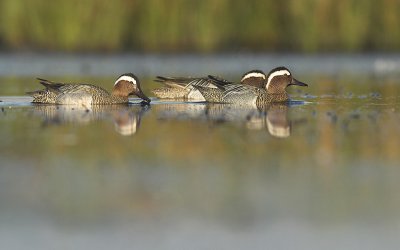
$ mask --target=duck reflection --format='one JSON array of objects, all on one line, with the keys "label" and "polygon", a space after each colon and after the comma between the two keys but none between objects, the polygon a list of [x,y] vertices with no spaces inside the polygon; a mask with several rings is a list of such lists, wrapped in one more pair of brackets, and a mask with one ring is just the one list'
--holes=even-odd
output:
[{"label": "duck reflection", "polygon": [[292,123],[289,121],[288,116],[288,106],[284,105],[274,105],[270,107],[269,106],[267,114],[265,118],[266,124],[266,126],[270,134],[280,138],[286,138],[290,136]]},{"label": "duck reflection", "polygon": [[154,105],[154,107],[158,112],[158,119],[165,120],[173,119],[186,120],[196,120],[205,118],[206,106],[204,103],[173,103],[165,102],[167,103],[162,103],[158,105]]},{"label": "duck reflection", "polygon": [[285,103],[274,103],[260,107],[242,106],[227,104],[206,103],[176,104],[157,104],[158,116],[161,119],[180,119],[199,120],[211,122],[214,125],[225,123],[239,124],[250,130],[267,130],[270,135],[280,138],[288,138],[291,134],[292,123],[288,116],[288,112],[290,108],[290,105]]},{"label": "duck reflection", "polygon": [[244,123],[245,128],[252,130],[260,130],[267,129],[270,135],[280,138],[285,138],[290,136],[291,130],[291,123],[288,117],[288,104],[270,104],[266,106],[256,108],[222,104],[217,104],[208,106],[208,116],[212,121],[225,122]]},{"label": "duck reflection", "polygon": [[113,120],[115,127],[115,131],[124,136],[130,136],[136,134],[140,126],[142,116],[151,108],[147,105],[143,106],[135,105],[95,105],[89,108],[91,109],[82,106],[66,105],[52,105],[34,104],[33,114],[43,118],[45,126],[51,125],[72,124],[84,125],[94,121],[105,120]]}]

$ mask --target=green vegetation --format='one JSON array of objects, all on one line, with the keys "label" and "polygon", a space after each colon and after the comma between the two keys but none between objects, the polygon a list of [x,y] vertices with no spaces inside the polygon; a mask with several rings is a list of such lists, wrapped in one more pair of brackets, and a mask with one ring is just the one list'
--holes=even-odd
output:
[{"label": "green vegetation", "polygon": [[195,1],[179,0],[137,0],[133,1],[123,0],[110,1],[106,0],[62,0],[58,1],[36,0],[25,1],[21,0],[0,0],[0,45],[2,50],[20,50],[69,51],[82,52],[86,51],[107,52],[121,51],[170,52],[194,51],[203,52],[232,51],[242,50],[249,51],[300,51],[304,52],[339,51],[357,52],[362,51],[392,51],[400,49],[400,0],[383,0],[379,2],[368,0],[363,1],[353,0],[301,0],[263,1],[259,0],[247,1],[212,0]]}]

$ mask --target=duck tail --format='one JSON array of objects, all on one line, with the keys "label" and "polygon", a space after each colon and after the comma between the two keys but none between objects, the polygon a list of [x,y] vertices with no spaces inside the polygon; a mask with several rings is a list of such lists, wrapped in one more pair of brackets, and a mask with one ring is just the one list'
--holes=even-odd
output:
[{"label": "duck tail", "polygon": [[162,83],[168,80],[169,78],[161,76],[156,76],[156,79],[153,80],[156,82],[161,82]]},{"label": "duck tail", "polygon": [[165,83],[166,82],[182,83],[183,84],[190,82],[194,80],[198,79],[200,78],[194,77],[172,77],[156,76],[156,79],[153,81]]},{"label": "duck tail", "polygon": [[36,91],[32,91],[26,92],[26,94],[32,97],[35,97],[44,93],[46,91],[42,90],[38,90]]},{"label": "duck tail", "polygon": [[185,88],[187,84],[191,79],[190,78],[170,77],[157,76],[155,80],[153,81],[161,83],[167,86],[167,87],[178,88]]},{"label": "duck tail", "polygon": [[58,83],[48,80],[40,78],[36,78],[39,82],[41,84],[47,88],[45,89],[51,89],[56,90],[60,88],[60,87],[64,85],[63,83]]},{"label": "duck tail", "polygon": [[46,90],[38,90],[36,91],[26,92],[26,94],[32,97],[33,97],[32,103],[51,103],[53,102],[49,102],[48,98],[49,94],[50,93]]}]

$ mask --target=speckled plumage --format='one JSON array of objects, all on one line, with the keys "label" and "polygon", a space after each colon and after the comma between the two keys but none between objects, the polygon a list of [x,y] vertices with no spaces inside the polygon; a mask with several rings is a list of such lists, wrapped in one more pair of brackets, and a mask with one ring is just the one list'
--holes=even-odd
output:
[{"label": "speckled plumage", "polygon": [[124,97],[116,96],[110,94],[105,90],[100,87],[94,85],[86,84],[61,84],[54,86],[46,86],[46,90],[41,90],[33,92],[28,93],[34,98],[32,102],[35,103],[60,104],[78,104],[82,103],[93,104],[109,104],[128,103],[128,96]]},{"label": "speckled plumage", "polygon": [[[33,103],[57,104],[80,105],[107,104],[117,104],[128,103],[128,99],[129,95],[136,95],[149,103],[150,101],[143,93],[140,88],[139,81],[132,73],[121,75],[115,84],[111,94],[101,87],[89,84],[58,83],[38,78],[40,82],[45,88],[44,90],[40,90],[26,93],[33,97]],[[125,79],[133,79],[130,81]]]},{"label": "speckled plumage", "polygon": [[152,93],[157,97],[163,99],[187,99],[188,95],[192,89],[190,88],[178,88],[168,87],[165,87],[161,88],[157,88],[152,90]]},{"label": "speckled plumage", "polygon": [[293,78],[290,72],[285,67],[279,67],[272,70],[269,74],[272,78],[266,77],[270,80],[264,83],[263,88],[241,84],[219,84],[219,80],[212,76],[208,76],[218,88],[213,89],[202,87],[196,87],[203,95],[207,102],[224,103],[232,103],[242,105],[249,105],[262,106],[269,103],[278,102],[284,102],[288,100],[288,96],[286,90],[287,86],[291,85],[308,86],[305,84],[300,82]]},{"label": "speckled plumage", "polygon": [[153,89],[152,92],[156,97],[163,99],[187,99],[201,101],[205,100],[200,93],[194,86],[202,86],[210,88],[216,88],[208,78],[200,77],[196,78],[192,77],[167,77],[157,76],[157,79],[155,81],[159,82],[165,85],[165,87]]},{"label": "speckled plumage", "polygon": [[[204,101],[206,100],[196,87],[213,89],[216,88],[214,80],[210,79],[207,77],[166,77],[158,76],[155,81],[162,83],[166,86],[164,87],[151,90],[156,97],[164,99],[187,99],[191,100]],[[241,82],[248,85],[260,87],[265,85],[265,81],[266,75],[260,70],[252,70],[243,74]],[[218,77],[213,77],[217,79],[219,85],[231,84],[233,83]],[[248,74],[253,74],[252,76],[248,77]]]}]

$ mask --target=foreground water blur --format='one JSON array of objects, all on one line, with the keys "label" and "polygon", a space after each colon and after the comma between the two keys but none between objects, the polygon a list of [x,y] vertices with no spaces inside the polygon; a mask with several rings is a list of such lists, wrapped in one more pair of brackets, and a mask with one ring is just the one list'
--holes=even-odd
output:
[{"label": "foreground water blur", "polygon": [[[7,249],[267,249],[398,249],[400,228],[400,174],[398,150],[400,146],[400,86],[397,77],[335,77],[303,73],[297,78],[310,84],[308,89],[289,87],[293,102],[288,105],[272,105],[261,110],[217,104],[169,102],[154,99],[150,107],[141,107],[134,98],[131,105],[84,108],[46,105],[32,105],[23,92],[41,87],[30,77],[2,78],[0,96],[0,200],[0,239]],[[114,76],[85,79],[109,89]],[[146,93],[155,85],[145,77],[142,82]],[[74,80],[86,77],[76,75],[56,78],[56,80]]]}]

